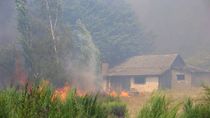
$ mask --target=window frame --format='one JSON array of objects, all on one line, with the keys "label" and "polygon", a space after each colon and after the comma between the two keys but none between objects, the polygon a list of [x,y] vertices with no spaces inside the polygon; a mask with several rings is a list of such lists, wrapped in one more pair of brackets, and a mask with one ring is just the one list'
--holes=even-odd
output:
[{"label": "window frame", "polygon": [[184,81],[185,79],[185,74],[177,74],[176,76],[176,80],[179,81]]},{"label": "window frame", "polygon": [[137,84],[142,85],[146,84],[146,77],[135,77],[134,80],[134,84]]}]

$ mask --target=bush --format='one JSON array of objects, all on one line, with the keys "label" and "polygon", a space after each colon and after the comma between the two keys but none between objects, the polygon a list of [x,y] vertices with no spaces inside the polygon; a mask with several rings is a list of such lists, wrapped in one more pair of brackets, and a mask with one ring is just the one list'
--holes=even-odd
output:
[{"label": "bush", "polygon": [[117,101],[113,101],[111,102],[105,103],[102,105],[107,114],[109,114],[109,117],[114,118],[123,118],[127,117],[127,109],[125,104],[121,102]]}]

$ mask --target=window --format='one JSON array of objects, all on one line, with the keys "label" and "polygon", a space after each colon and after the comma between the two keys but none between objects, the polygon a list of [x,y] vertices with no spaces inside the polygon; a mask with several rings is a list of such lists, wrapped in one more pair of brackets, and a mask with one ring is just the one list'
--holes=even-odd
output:
[{"label": "window", "polygon": [[139,78],[135,78],[134,81],[135,84],[145,84],[146,83],[146,79],[143,77],[137,77]]},{"label": "window", "polygon": [[178,81],[185,80],[185,75],[183,74],[179,74],[178,76],[177,74],[177,79]]}]

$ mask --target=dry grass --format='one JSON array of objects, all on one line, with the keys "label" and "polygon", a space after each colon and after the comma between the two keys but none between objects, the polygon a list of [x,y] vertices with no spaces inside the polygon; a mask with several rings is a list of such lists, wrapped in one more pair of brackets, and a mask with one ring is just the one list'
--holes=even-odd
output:
[{"label": "dry grass", "polygon": [[[173,90],[169,90],[161,91],[166,94],[166,96],[172,100],[172,102],[180,103],[185,102],[183,101],[190,97],[191,98],[194,100],[199,100],[199,98],[201,98],[204,94],[203,89],[201,88],[190,88],[192,89]],[[151,96],[153,94],[149,93],[147,94],[137,96],[133,96],[125,98],[126,97],[122,98],[121,98],[123,102],[125,102],[127,105],[130,118],[135,118],[141,108]]]}]

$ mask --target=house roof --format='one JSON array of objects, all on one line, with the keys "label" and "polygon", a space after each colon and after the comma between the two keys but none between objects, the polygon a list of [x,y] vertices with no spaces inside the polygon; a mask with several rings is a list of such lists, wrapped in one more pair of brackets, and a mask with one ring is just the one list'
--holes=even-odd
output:
[{"label": "house roof", "polygon": [[179,55],[177,54],[170,54],[166,55],[150,55],[136,56],[129,59],[123,63],[109,70],[109,72],[108,76],[117,76],[134,75],[160,75],[170,68],[171,67],[173,63]]},{"label": "house roof", "polygon": [[210,71],[208,70],[197,67],[190,65],[188,65],[187,67],[187,71],[188,70],[193,73],[195,72],[199,72],[210,73]]}]

